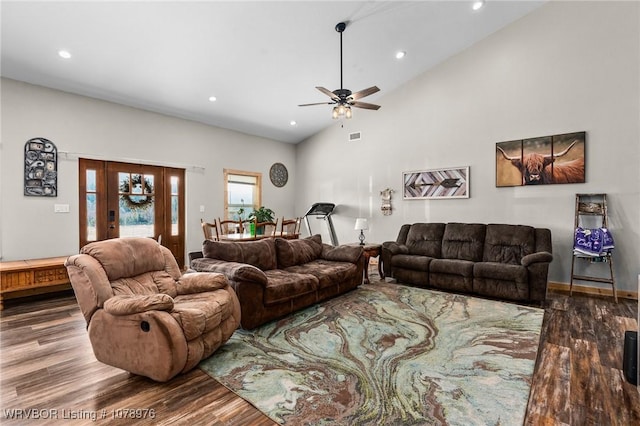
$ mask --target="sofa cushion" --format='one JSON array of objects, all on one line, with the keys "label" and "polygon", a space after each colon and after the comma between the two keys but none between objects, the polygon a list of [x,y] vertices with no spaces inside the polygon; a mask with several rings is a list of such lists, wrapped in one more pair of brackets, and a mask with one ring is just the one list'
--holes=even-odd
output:
[{"label": "sofa cushion", "polygon": [[264,271],[277,268],[275,243],[273,238],[266,238],[257,241],[239,242],[222,242],[207,240],[203,241],[203,253],[206,258],[218,259],[223,261],[244,263],[252,265]]},{"label": "sofa cushion", "polygon": [[474,262],[483,260],[483,250],[486,226],[483,224],[448,223],[445,228],[442,245],[442,257],[448,259],[454,259],[465,260]]},{"label": "sofa cushion", "polygon": [[111,282],[111,287],[114,295],[147,295],[161,293],[167,294],[172,297],[177,296],[176,284],[175,280],[164,270],[148,272],[132,277],[121,277]]},{"label": "sofa cushion", "polygon": [[229,290],[225,289],[215,290],[216,291],[177,296],[174,300],[174,306],[171,314],[180,325],[188,341],[207,333],[218,328],[221,322],[230,316],[233,312],[234,305],[232,297]]},{"label": "sofa cushion", "polygon": [[277,268],[284,269],[296,265],[307,263],[320,257],[323,249],[321,236],[319,234],[303,239],[290,239],[276,238],[275,243],[277,258]]},{"label": "sofa cushion", "polygon": [[473,292],[486,296],[509,300],[529,300],[531,296],[526,267],[518,265],[510,265],[502,263],[484,262],[479,262],[474,265]]},{"label": "sofa cushion", "polygon": [[268,281],[264,295],[264,305],[276,304],[287,301],[305,294],[311,293],[316,291],[318,287],[318,279],[314,276],[310,274],[300,274],[279,269],[265,271]]},{"label": "sofa cushion", "polygon": [[286,269],[286,271],[301,274],[309,274],[315,276],[318,280],[318,288],[321,289],[333,286],[336,286],[349,280],[358,269],[356,263],[332,261],[321,259],[317,260],[300,265],[293,266]]},{"label": "sofa cushion", "polygon": [[535,229],[529,226],[521,225],[489,224],[487,226],[486,237],[484,245],[484,251],[483,262],[494,262],[506,264],[520,265],[523,257],[534,252],[535,248]]},{"label": "sofa cushion", "polygon": [[458,275],[466,277],[473,277],[473,272],[474,262],[456,259],[434,259],[430,262],[429,271],[431,273],[441,274]]},{"label": "sofa cushion", "polygon": [[479,262],[474,265],[474,277],[481,278],[489,278],[522,283],[527,283],[527,276],[528,272],[526,267],[519,265],[508,264],[492,262]]},{"label": "sofa cushion", "polygon": [[399,268],[428,272],[430,263],[433,259],[432,257],[415,255],[399,254],[392,257],[391,262],[391,266]]},{"label": "sofa cushion", "polygon": [[114,281],[120,278],[137,276],[147,272],[165,270],[165,259],[160,245],[152,239],[136,238],[117,238],[88,244],[81,248],[80,253],[89,255],[97,259],[104,269],[108,277],[109,281]]},{"label": "sofa cushion", "polygon": [[416,223],[411,226],[408,232],[405,245],[408,247],[409,254],[420,255],[437,258],[441,258],[442,248],[442,240],[445,229],[445,223]]}]

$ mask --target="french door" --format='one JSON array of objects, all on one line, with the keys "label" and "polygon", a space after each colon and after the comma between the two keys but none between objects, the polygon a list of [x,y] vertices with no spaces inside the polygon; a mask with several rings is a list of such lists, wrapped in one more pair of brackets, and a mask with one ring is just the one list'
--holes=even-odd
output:
[{"label": "french door", "polygon": [[155,239],[171,250],[181,268],[184,264],[185,230],[184,169],[96,160],[80,159],[79,163],[80,199],[80,248],[89,242],[120,237],[146,237]]}]

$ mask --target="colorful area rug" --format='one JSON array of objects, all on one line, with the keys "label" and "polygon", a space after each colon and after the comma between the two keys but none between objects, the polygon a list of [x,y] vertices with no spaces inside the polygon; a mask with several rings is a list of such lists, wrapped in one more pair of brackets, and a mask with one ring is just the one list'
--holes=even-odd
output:
[{"label": "colorful area rug", "polygon": [[224,346],[200,365],[203,370],[281,425],[518,425],[523,424],[538,345],[544,310],[380,282],[361,287],[349,293],[250,331],[238,330]]}]

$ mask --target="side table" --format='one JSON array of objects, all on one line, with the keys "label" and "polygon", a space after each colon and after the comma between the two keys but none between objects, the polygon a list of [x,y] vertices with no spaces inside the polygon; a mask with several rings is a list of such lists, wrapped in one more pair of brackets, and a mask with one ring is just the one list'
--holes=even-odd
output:
[{"label": "side table", "polygon": [[378,257],[378,271],[381,278],[385,278],[382,272],[382,263],[380,258],[382,245],[375,243],[365,243],[363,246],[358,243],[352,243],[347,245],[363,247],[365,259],[364,272],[364,284],[370,284],[368,273],[369,259],[372,257]]}]

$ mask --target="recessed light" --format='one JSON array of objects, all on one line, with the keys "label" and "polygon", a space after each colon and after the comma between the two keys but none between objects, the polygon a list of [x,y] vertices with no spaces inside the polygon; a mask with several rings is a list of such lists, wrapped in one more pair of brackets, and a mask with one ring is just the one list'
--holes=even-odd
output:
[{"label": "recessed light", "polygon": [[72,55],[71,54],[69,51],[65,50],[59,50],[58,53],[59,56],[64,59],[70,59]]},{"label": "recessed light", "polygon": [[485,0],[478,0],[473,2],[472,7],[473,10],[476,11],[482,8],[485,2],[483,1]]},{"label": "recessed light", "polygon": [[405,57],[406,55],[406,51],[398,51],[395,56],[397,60],[398,59],[401,59]]},{"label": "recessed light", "polygon": [[290,125],[292,126],[296,126],[297,124],[298,123],[294,120],[292,120],[291,122],[290,120]]},{"label": "recessed light", "polygon": [[211,102],[214,102],[218,99],[214,96],[211,96],[207,99]]}]

